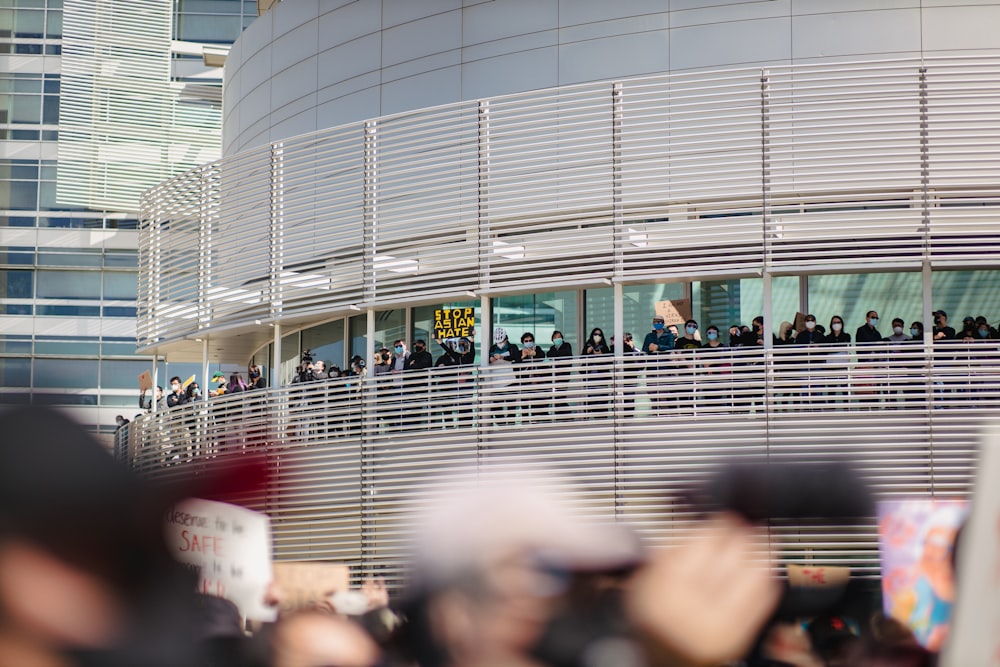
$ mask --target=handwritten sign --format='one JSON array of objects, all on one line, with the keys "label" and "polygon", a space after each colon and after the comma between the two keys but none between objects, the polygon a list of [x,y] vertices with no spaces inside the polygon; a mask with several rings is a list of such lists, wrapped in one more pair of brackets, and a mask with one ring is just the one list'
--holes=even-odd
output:
[{"label": "handwritten sign", "polygon": [[1000,486],[996,482],[1000,473],[1000,427],[994,426],[985,433],[982,441],[970,515],[962,534],[957,563],[958,583],[952,628],[949,640],[945,645],[941,663],[942,667],[1000,666],[1000,555]]},{"label": "handwritten sign", "polygon": [[298,609],[329,599],[331,595],[337,592],[349,590],[349,571],[346,565],[324,562],[278,562],[273,565],[275,580],[284,595],[281,607],[283,611]]},{"label": "handwritten sign", "polygon": [[908,626],[921,645],[931,651],[940,651],[949,632],[953,605],[955,601],[954,582],[951,559],[957,533],[967,514],[968,507],[964,500],[918,498],[906,500],[885,500],[878,503],[879,534],[884,612]]},{"label": "handwritten sign", "polygon": [[171,507],[166,514],[166,536],[168,547],[177,561],[199,570],[198,591],[230,600],[237,605],[244,616],[253,620],[272,621],[276,616],[276,609],[264,605],[266,589],[273,577],[272,566],[270,520],[266,515],[229,504],[198,499],[187,499]]},{"label": "handwritten sign", "polygon": [[847,585],[850,577],[850,569],[842,566],[825,566],[788,564],[786,566],[789,582],[792,586],[808,588],[818,588]]},{"label": "handwritten sign", "polygon": [[466,308],[438,309],[434,311],[434,338],[440,339],[468,337],[473,334],[475,323],[474,308],[468,307]]},{"label": "handwritten sign", "polygon": [[676,299],[656,302],[654,309],[655,314],[663,316],[665,321],[665,326],[674,325],[683,325],[687,320],[691,319],[691,306],[690,299]]}]

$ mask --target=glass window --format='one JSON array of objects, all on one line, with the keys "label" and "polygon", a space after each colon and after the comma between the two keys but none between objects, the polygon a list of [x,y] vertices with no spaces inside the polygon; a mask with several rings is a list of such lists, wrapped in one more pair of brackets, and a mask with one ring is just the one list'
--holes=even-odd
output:
[{"label": "glass window", "polygon": [[242,9],[240,2],[234,2],[231,0],[178,0],[177,7],[178,13],[197,13],[220,14],[240,14]]},{"label": "glass window", "polygon": [[[963,270],[961,271],[936,271],[932,275],[933,310],[942,309],[948,314],[948,325],[958,331],[962,326],[963,318],[970,315],[975,318],[981,315],[994,327],[1000,319],[1000,292],[996,288],[1000,275],[1000,270]],[[880,313],[883,318],[888,314]]]},{"label": "glass window", "polygon": [[0,296],[7,298],[33,298],[33,280],[34,272],[29,270],[4,270],[0,272]]},{"label": "glass window", "polygon": [[33,311],[31,304],[0,304],[0,314],[11,315],[31,315]]},{"label": "glass window", "polygon": [[54,95],[46,95],[43,99],[42,119],[41,122],[45,124],[58,124],[59,120],[59,97]]},{"label": "glass window", "polygon": [[222,16],[182,14],[179,18],[178,33],[178,40],[210,43],[232,43],[239,37],[242,27],[242,21],[240,15]]},{"label": "glass window", "polygon": [[98,399],[97,394],[58,394],[36,393],[32,395],[32,403],[36,405],[97,405]]},{"label": "glass window", "polygon": [[137,317],[137,308],[133,307],[111,306],[106,306],[102,308],[104,317],[112,317],[133,318]]},{"label": "glass window", "polygon": [[99,354],[99,344],[97,340],[87,340],[56,338],[50,339],[40,338],[35,340],[35,354],[42,355],[76,355],[78,356],[89,355],[95,356]]},{"label": "glass window", "polygon": [[138,376],[150,368],[150,362],[141,360],[101,360],[100,365],[100,385],[102,389],[138,389]]},{"label": "glass window", "polygon": [[47,13],[46,26],[46,37],[51,38],[59,38],[62,36],[63,24],[63,13],[60,11],[54,11],[50,9]]},{"label": "glass window", "polygon": [[290,381],[294,375],[296,367],[300,364],[300,334],[298,332],[281,337],[281,359],[279,384],[284,384]]},{"label": "glass window", "polygon": [[103,284],[103,298],[107,300],[116,299],[128,299],[133,300],[137,298],[137,285],[138,279],[136,273],[128,272],[105,272],[102,274]]},{"label": "glass window", "polygon": [[80,266],[99,267],[101,263],[101,253],[99,249],[75,250],[51,248],[38,248],[38,265],[43,266]]},{"label": "glass window", "polygon": [[[363,315],[357,315],[350,318],[349,323],[350,352],[351,356],[358,355],[364,358],[366,353],[367,331],[367,314]],[[368,364],[372,364],[372,360],[365,360]]]},{"label": "glass window", "polygon": [[[0,352],[11,354],[25,354],[30,355],[32,350],[32,345],[30,336],[20,336],[14,335],[6,336],[0,335]],[[0,381],[0,387],[4,384]]]},{"label": "glass window", "polygon": [[844,329],[853,336],[857,328],[865,323],[866,313],[870,310],[877,310],[885,326],[880,324],[879,328],[883,335],[891,335],[891,320],[896,317],[904,319],[907,331],[911,322],[922,320],[922,278],[919,273],[882,273],[844,274],[808,276],[808,309],[824,327],[829,327],[830,316],[839,315],[844,319]]},{"label": "glass window", "polygon": [[35,210],[37,206],[38,194],[38,181],[10,181],[4,182],[0,181],[0,199],[3,195],[5,190],[7,190],[10,208],[13,210]]},{"label": "glass window", "polygon": [[4,392],[0,394],[0,404],[9,405],[30,405],[31,394],[28,392]]},{"label": "glass window", "polygon": [[19,227],[34,227],[36,223],[36,219],[32,217],[22,216],[0,216],[0,226]]},{"label": "glass window", "polygon": [[[137,251],[131,250],[106,250],[104,256],[104,266],[108,268],[138,268],[138,258]],[[95,221],[99,226],[101,221]]]},{"label": "glass window", "polygon": [[[662,284],[628,285],[623,288],[624,301],[623,306],[625,331],[633,334],[637,344],[641,342],[647,332],[652,331],[651,324],[657,302],[685,298],[685,285],[681,283],[665,283]],[[607,330],[614,328],[609,326]]]},{"label": "glass window", "polygon": [[11,96],[11,106],[10,123],[35,124],[39,124],[42,117],[41,95],[35,95],[19,94]]},{"label": "glass window", "polygon": [[0,386],[7,387],[31,387],[31,359],[20,357],[4,357],[0,359]]},{"label": "glass window", "polygon": [[37,298],[64,299],[88,299],[99,300],[101,296],[101,273],[97,271],[57,271],[39,270],[37,274]]},{"label": "glass window", "polygon": [[42,38],[44,33],[44,11],[40,11],[32,9],[19,9],[14,12],[13,21],[13,33],[14,37],[27,38]]},{"label": "glass window", "polygon": [[40,316],[63,316],[86,317],[100,317],[100,306],[46,305],[40,304],[36,306],[36,314]]},{"label": "glass window", "polygon": [[28,247],[12,246],[5,248],[0,245],[0,263],[4,264],[23,265],[30,265],[34,263],[34,247]]},{"label": "glass window", "polygon": [[330,366],[344,367],[344,326],[343,319],[319,325],[302,331],[301,342],[302,350],[311,349],[314,360],[324,360],[329,371]]},{"label": "glass window", "polygon": [[105,356],[133,356],[136,352],[136,345],[135,340],[123,342],[110,342],[106,340],[102,342],[101,354]]},{"label": "glass window", "polygon": [[375,350],[385,347],[392,350],[394,341],[400,339],[406,340],[408,349],[412,349],[412,342],[406,337],[405,326],[406,318],[405,309],[394,309],[396,310],[380,311],[376,312],[375,333]]},{"label": "glass window", "polygon": [[34,363],[34,386],[38,388],[91,388],[98,386],[98,360],[35,358]]},{"label": "glass window", "polygon": [[[506,327],[510,341],[517,343],[524,332],[534,333],[537,343],[547,351],[552,334],[556,329],[562,332],[566,341],[573,345],[574,354],[578,352],[579,342],[577,327],[577,291],[543,293],[498,297],[493,300],[492,307],[493,325]],[[492,329],[488,328],[479,344],[488,347],[492,342]]]}]

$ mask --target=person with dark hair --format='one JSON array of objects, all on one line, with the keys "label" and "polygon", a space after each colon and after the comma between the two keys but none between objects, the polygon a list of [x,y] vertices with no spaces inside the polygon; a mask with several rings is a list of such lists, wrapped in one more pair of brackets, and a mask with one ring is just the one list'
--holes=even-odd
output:
[{"label": "person with dark hair", "polygon": [[551,335],[551,345],[545,357],[556,362],[552,377],[553,381],[553,392],[552,413],[555,418],[569,418],[569,404],[565,385],[569,382],[571,373],[569,366],[560,360],[572,357],[573,353],[572,345],[566,340],[563,333],[555,329]]},{"label": "person with dark hair", "polygon": [[166,405],[169,409],[189,402],[189,398],[183,388],[181,379],[177,376],[173,376],[170,380],[171,393],[166,396]]},{"label": "person with dark hair", "polygon": [[63,667],[140,665],[151,667],[203,664],[195,639],[194,574],[170,558],[161,521],[170,501],[165,493],[156,491],[117,462],[79,425],[55,410],[34,407],[9,410],[0,415],[4,444],[0,451],[0,665],[57,665]]},{"label": "person with dark hair", "polygon": [[841,316],[835,315],[830,318],[830,330],[823,342],[827,344],[836,345],[844,345],[849,344],[852,340],[851,335],[844,330],[844,322]]},{"label": "person with dark hair", "polygon": [[[147,398],[145,388],[140,393],[138,403],[139,409],[148,412],[152,411],[154,403],[154,399]],[[156,386],[154,394],[156,410],[165,410],[167,406],[163,392],[162,386]]]},{"label": "person with dark hair", "polygon": [[[611,354],[611,350],[601,328],[595,326],[584,344],[582,354],[587,379],[584,390],[588,398],[582,403],[586,410],[588,418],[599,416],[598,411],[604,415],[608,414],[613,401],[608,401],[608,396],[613,394],[613,390],[610,373],[612,367],[599,365],[598,357]],[[601,399],[593,398],[600,395]]]},{"label": "person with dark hair", "polygon": [[855,335],[855,341],[859,344],[869,344],[882,342],[883,338],[877,327],[879,319],[877,311],[871,310],[866,313],[866,323],[858,328]]},{"label": "person with dark hair", "polygon": [[548,409],[541,404],[547,392],[541,386],[548,378],[544,376],[540,363],[545,361],[545,355],[537,345],[534,334],[530,332],[524,332],[520,339],[521,345],[519,362],[516,369],[519,387],[519,404],[521,408],[522,421],[533,422],[536,415]]},{"label": "person with dark hair", "polygon": [[267,384],[266,379],[264,378],[259,365],[252,363],[248,365],[248,389],[261,389],[266,388]]},{"label": "person with dark hair", "polygon": [[427,350],[427,346],[425,341],[421,339],[417,339],[414,343],[413,351],[409,356],[404,367],[407,370],[423,370],[431,368],[434,366],[432,355]]},{"label": "person with dark hair", "polygon": [[932,313],[934,322],[933,331],[933,340],[936,342],[944,340],[954,340],[956,337],[956,330],[948,325],[948,317],[946,312],[942,310],[938,310]]}]

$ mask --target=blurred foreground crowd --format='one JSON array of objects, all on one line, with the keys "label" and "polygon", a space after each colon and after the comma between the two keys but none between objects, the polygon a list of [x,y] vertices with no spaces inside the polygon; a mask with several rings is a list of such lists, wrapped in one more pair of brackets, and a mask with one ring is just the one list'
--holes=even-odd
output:
[{"label": "blurred foreground crowd", "polygon": [[[21,667],[89,665],[335,667],[379,665],[434,667],[605,667],[702,667],[743,664],[748,667],[923,666],[937,663],[905,627],[880,613],[881,605],[854,591],[856,581],[834,588],[797,588],[777,576],[764,519],[776,511],[760,505],[760,488],[722,485],[687,499],[691,530],[668,549],[650,550],[622,524],[603,525],[584,522],[534,486],[510,482],[485,484],[430,511],[416,527],[417,541],[406,586],[392,602],[379,582],[368,582],[362,596],[334,595],[328,603],[281,614],[276,622],[249,628],[229,601],[195,593],[193,574],[168,557],[161,525],[166,508],[183,495],[206,492],[206,479],[171,487],[150,485],[116,464],[89,435],[62,414],[32,407],[0,414],[0,498],[0,665]],[[798,478],[791,495],[813,494],[816,515],[870,516],[870,497],[859,482],[816,471]],[[792,508],[790,516],[809,515],[809,499],[782,498],[776,489],[772,500]],[[954,567],[954,549],[941,549],[929,569],[943,572]],[[779,487],[792,471],[770,470],[758,487]],[[267,595],[278,605],[281,592],[270,589]],[[753,472],[729,477],[743,481]]]}]

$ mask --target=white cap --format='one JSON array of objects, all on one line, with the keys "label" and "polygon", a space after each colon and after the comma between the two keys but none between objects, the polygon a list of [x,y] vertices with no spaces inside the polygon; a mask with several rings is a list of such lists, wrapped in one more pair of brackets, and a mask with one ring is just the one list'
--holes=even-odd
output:
[{"label": "white cap", "polygon": [[495,327],[493,334],[493,341],[498,344],[504,340],[508,338],[507,332],[504,327]]}]

